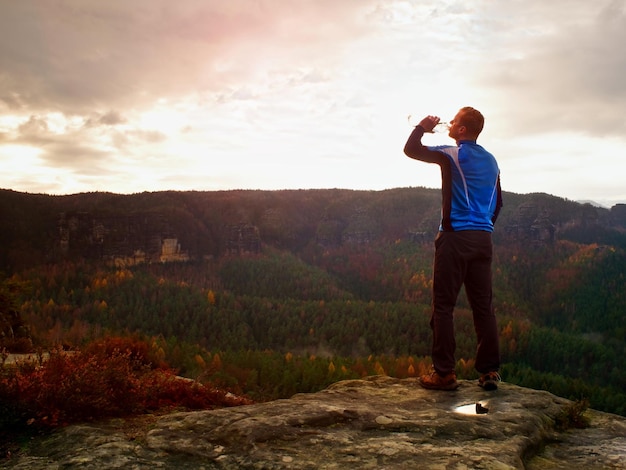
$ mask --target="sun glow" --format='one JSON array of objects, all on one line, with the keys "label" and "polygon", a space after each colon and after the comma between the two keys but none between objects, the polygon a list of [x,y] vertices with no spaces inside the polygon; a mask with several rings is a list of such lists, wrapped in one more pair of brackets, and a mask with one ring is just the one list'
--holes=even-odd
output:
[{"label": "sun glow", "polygon": [[41,161],[39,157],[43,150],[31,146],[16,144],[8,144],[0,146],[0,170],[5,174],[10,174],[13,172],[19,172],[31,170],[32,167],[41,163]]}]

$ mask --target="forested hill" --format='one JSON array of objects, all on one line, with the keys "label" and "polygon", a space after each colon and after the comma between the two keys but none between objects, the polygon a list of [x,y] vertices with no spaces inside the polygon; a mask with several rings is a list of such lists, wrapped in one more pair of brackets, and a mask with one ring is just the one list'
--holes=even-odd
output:
[{"label": "forested hill", "polygon": [[[10,273],[13,269],[80,257],[107,260],[132,257],[143,252],[149,261],[173,251],[194,260],[243,251],[257,251],[264,245],[298,254],[319,246],[327,248],[377,244],[408,240],[432,240],[438,227],[440,212],[440,190],[421,188],[401,188],[381,191],[321,190],[184,192],[162,192],[122,195],[107,193],[87,193],[64,196],[35,195],[0,189],[0,218],[3,228],[0,232],[0,269]],[[496,244],[509,245],[513,240],[530,246],[557,240],[567,240],[578,243],[626,247],[626,204],[606,209],[543,194],[524,195],[504,193],[504,206],[494,235]],[[173,247],[163,246],[166,239]]]},{"label": "forested hill", "polygon": [[[319,190],[184,192],[161,192],[126,195],[99,193],[51,196],[0,190],[0,281],[0,301],[11,299],[27,321],[35,344],[76,346],[104,334],[139,333],[156,338],[183,373],[199,367],[204,375],[235,383],[245,392],[247,386],[261,388],[272,397],[323,388],[332,380],[395,367],[399,375],[419,371],[417,358],[430,355],[429,313],[433,244],[440,218],[440,190],[423,188],[400,188],[381,191]],[[593,408],[626,414],[626,371],[622,365],[626,349],[626,205],[600,208],[544,194],[504,193],[504,206],[494,232],[494,300],[501,330],[500,335],[506,381],[548,390],[567,398],[590,397]],[[468,304],[462,293],[456,313],[457,343],[460,375],[472,370],[475,341]],[[293,353],[335,358],[330,364],[282,362]],[[393,365],[356,359],[381,354],[399,358]],[[183,342],[200,346],[204,352],[185,355]],[[269,351],[277,354],[278,364],[267,365]],[[29,290],[13,295],[16,284],[28,286]],[[229,360],[232,367],[227,374],[221,366]]]}]

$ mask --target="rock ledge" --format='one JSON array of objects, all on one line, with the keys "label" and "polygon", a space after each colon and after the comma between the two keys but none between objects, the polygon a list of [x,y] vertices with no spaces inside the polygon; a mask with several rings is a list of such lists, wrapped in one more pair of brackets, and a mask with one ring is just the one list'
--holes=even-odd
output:
[{"label": "rock ledge", "polygon": [[[144,438],[132,440],[110,425],[82,425],[70,426],[32,445],[17,457],[4,462],[1,467],[21,469],[119,468],[208,469],[528,469],[626,468],[626,418],[590,410],[585,413],[591,427],[559,432],[554,424],[571,402],[543,391],[532,390],[504,383],[494,392],[485,392],[473,381],[462,381],[459,390],[452,392],[426,391],[415,380],[375,376],[363,379],[339,382],[318,393],[296,395],[289,399],[220,410],[176,413],[158,418]],[[464,405],[471,415],[456,411]],[[482,414],[476,414],[476,404],[480,404]]]}]

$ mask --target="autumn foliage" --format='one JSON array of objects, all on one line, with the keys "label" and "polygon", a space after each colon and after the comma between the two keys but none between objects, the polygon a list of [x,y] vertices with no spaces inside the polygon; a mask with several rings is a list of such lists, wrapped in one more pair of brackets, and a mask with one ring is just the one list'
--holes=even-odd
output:
[{"label": "autumn foliage", "polygon": [[91,421],[113,417],[119,417],[165,409],[206,409],[243,404],[249,401],[191,380],[180,378],[162,361],[158,361],[158,353],[146,343],[135,338],[112,337],[90,345],[78,352],[51,351],[48,358],[39,355],[38,360],[21,362],[13,366],[4,366],[0,372],[0,430],[5,431],[29,426],[33,428],[47,428],[79,422]]}]

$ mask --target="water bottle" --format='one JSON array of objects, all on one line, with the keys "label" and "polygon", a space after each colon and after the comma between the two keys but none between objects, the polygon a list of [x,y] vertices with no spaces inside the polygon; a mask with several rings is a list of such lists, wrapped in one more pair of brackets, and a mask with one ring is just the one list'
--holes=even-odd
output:
[{"label": "water bottle", "polygon": [[[433,128],[432,132],[435,133],[448,133],[451,124],[448,122],[443,121],[439,121],[439,123]],[[408,120],[410,127],[415,127],[420,124],[419,123],[420,121],[414,119],[412,115],[408,115]]]}]

